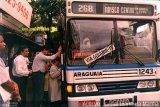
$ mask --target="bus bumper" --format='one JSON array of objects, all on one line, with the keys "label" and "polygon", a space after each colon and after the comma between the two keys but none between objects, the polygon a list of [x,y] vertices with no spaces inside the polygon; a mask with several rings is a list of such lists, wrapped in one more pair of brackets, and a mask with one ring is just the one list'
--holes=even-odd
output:
[{"label": "bus bumper", "polygon": [[103,107],[120,106],[145,106],[152,107],[152,106],[156,107],[160,107],[160,91],[155,91],[157,92],[141,92],[131,93],[123,94],[109,95],[93,96],[76,97],[68,97],[68,107]]}]

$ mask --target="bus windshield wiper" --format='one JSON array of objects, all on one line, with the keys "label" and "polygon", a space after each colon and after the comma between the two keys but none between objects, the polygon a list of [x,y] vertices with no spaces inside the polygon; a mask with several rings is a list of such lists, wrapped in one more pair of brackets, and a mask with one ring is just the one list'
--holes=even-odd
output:
[{"label": "bus windshield wiper", "polygon": [[135,55],[130,52],[125,48],[123,48],[125,53],[126,53],[132,58],[141,66],[145,66],[143,62],[136,57]]},{"label": "bus windshield wiper", "polygon": [[[126,49],[124,49],[125,53],[126,53],[132,58],[141,66],[145,66],[143,62],[140,60],[134,55]],[[98,58],[97,60],[96,60],[89,65],[89,69],[90,68],[94,67],[99,60]]]}]

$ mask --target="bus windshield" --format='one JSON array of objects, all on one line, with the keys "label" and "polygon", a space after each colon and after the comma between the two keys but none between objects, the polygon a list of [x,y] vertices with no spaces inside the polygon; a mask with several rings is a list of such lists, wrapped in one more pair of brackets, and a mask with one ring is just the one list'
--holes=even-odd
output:
[{"label": "bus windshield", "polygon": [[[69,43],[67,51],[68,55],[68,64],[71,65],[86,65],[84,59],[90,56],[92,56],[92,58],[97,57],[99,57],[92,61],[98,60],[97,64],[112,64],[116,63],[117,65],[116,59],[119,59],[118,64],[132,64],[136,63],[135,58],[140,60],[143,63],[151,63],[155,62],[155,49],[154,45],[155,41],[155,26],[154,22],[150,21],[140,20],[87,20],[73,19],[68,21],[68,35]],[[113,46],[111,50],[106,52],[107,53],[101,53],[101,58],[97,55],[94,56],[95,53],[100,51],[111,46],[112,45]]]}]

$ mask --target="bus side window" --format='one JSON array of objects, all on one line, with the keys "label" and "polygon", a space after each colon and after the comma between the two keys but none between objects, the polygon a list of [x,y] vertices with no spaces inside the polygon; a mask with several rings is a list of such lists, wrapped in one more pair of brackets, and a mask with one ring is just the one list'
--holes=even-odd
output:
[{"label": "bus side window", "polygon": [[150,24],[147,24],[143,26],[148,26],[144,28],[143,29],[142,31],[137,33],[135,36],[135,40],[136,46],[143,46],[147,48],[149,49],[147,50],[152,50],[152,37],[153,37],[151,29],[149,25]]},{"label": "bus side window", "polygon": [[123,42],[124,46],[129,46],[127,45],[134,46],[135,45],[135,41],[133,36],[131,36],[121,35],[121,39]]}]

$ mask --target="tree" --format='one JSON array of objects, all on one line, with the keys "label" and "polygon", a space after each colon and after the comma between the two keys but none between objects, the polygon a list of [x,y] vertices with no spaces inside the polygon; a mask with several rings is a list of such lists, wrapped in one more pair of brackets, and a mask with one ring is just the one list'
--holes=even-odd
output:
[{"label": "tree", "polygon": [[[60,16],[65,14],[65,2],[66,4],[65,0],[31,0],[31,3],[30,3],[33,8],[33,15],[31,23],[31,27],[40,26],[48,27],[50,28],[52,26],[56,26],[57,28],[57,23],[59,19],[59,15]],[[52,43],[52,38],[54,37],[51,37],[51,33],[50,32],[46,32],[48,36],[47,40],[51,45]]]}]

